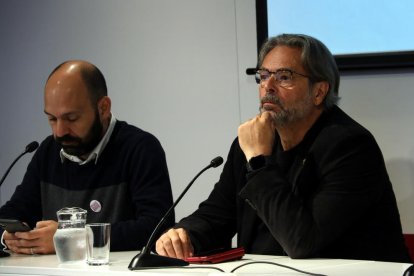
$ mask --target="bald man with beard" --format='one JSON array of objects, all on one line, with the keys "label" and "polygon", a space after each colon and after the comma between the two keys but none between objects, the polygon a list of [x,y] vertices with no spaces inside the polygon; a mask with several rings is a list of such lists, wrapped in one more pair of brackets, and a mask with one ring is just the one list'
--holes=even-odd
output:
[{"label": "bald man with beard", "polygon": [[[160,143],[153,135],[123,121],[117,120],[111,112],[111,101],[107,94],[106,82],[100,70],[90,62],[79,60],[71,60],[63,63],[54,69],[47,80],[44,91],[44,110],[53,133],[43,141],[29,164],[23,180],[7,203],[0,208],[0,217],[18,219],[28,224],[33,230],[26,232],[9,233],[4,231],[2,235],[2,241],[11,252],[26,254],[49,254],[55,252],[53,236],[58,226],[56,212],[64,207],[80,207],[88,211],[86,223],[103,222],[111,223],[111,251],[134,250],[142,248],[159,220],[172,204],[172,194],[165,154]],[[167,223],[170,227],[174,221],[173,215]]]}]

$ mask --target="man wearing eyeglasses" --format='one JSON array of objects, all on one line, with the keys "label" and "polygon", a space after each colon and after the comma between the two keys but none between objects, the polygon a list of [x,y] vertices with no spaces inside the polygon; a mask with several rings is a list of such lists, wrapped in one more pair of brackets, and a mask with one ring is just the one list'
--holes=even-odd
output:
[{"label": "man wearing eyeglasses", "polygon": [[287,255],[293,258],[330,258],[361,259],[398,262],[410,262],[405,245],[395,196],[387,173],[382,154],[373,136],[338,107],[339,73],[332,55],[323,43],[316,39],[305,35],[284,34],[269,39],[261,48],[256,75],[260,99],[260,113],[254,118],[242,124],[238,130],[238,138],[233,143],[219,181],[209,196],[193,214],[183,219],[174,227],[161,236],[156,245],[158,254],[181,258],[185,258],[206,250],[228,247],[233,236],[237,233],[237,246],[243,246],[247,253],[260,254]]}]

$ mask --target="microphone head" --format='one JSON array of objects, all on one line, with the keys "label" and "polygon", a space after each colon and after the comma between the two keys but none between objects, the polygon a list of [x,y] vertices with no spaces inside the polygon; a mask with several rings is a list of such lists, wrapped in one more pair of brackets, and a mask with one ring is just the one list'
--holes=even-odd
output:
[{"label": "microphone head", "polygon": [[34,151],[39,147],[39,143],[36,141],[34,141],[30,143],[26,146],[25,152],[26,152],[30,153]]},{"label": "microphone head", "polygon": [[223,163],[223,158],[221,156],[217,156],[219,157],[216,157],[212,160],[211,161],[210,165],[214,168],[218,167],[219,166]]},{"label": "microphone head", "polygon": [[246,74],[249,75],[255,75],[256,72],[256,68],[247,68],[246,70]]}]

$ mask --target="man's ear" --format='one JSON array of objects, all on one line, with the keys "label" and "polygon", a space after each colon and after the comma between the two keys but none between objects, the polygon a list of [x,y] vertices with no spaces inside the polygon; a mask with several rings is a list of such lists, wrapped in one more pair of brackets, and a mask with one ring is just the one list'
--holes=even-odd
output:
[{"label": "man's ear", "polygon": [[99,114],[101,117],[102,118],[107,118],[110,116],[111,108],[111,101],[109,97],[108,96],[104,96],[99,100],[98,105]]},{"label": "man's ear", "polygon": [[317,106],[321,105],[326,97],[330,87],[329,83],[325,81],[320,81],[322,82],[318,82],[313,85],[312,94],[313,92],[313,103]]}]

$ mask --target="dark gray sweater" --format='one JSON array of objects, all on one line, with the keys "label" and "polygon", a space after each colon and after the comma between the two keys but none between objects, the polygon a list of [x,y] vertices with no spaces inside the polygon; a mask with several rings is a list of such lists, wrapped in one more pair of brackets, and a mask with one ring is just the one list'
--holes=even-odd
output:
[{"label": "dark gray sweater", "polygon": [[[33,228],[39,220],[57,220],[56,212],[63,207],[80,207],[88,211],[87,222],[110,222],[112,227],[111,236],[111,251],[141,249],[145,244],[155,226],[172,204],[172,195],[165,154],[158,140],[151,134],[118,120],[108,143],[99,157],[97,163],[93,161],[81,166],[66,159],[62,162],[59,153],[61,149],[60,145],[55,142],[52,136],[47,137],[41,144],[30,163],[22,183],[17,188],[10,200],[0,208],[0,218],[14,218],[26,222]],[[165,227],[171,226],[174,221],[174,215],[166,222]]]}]

